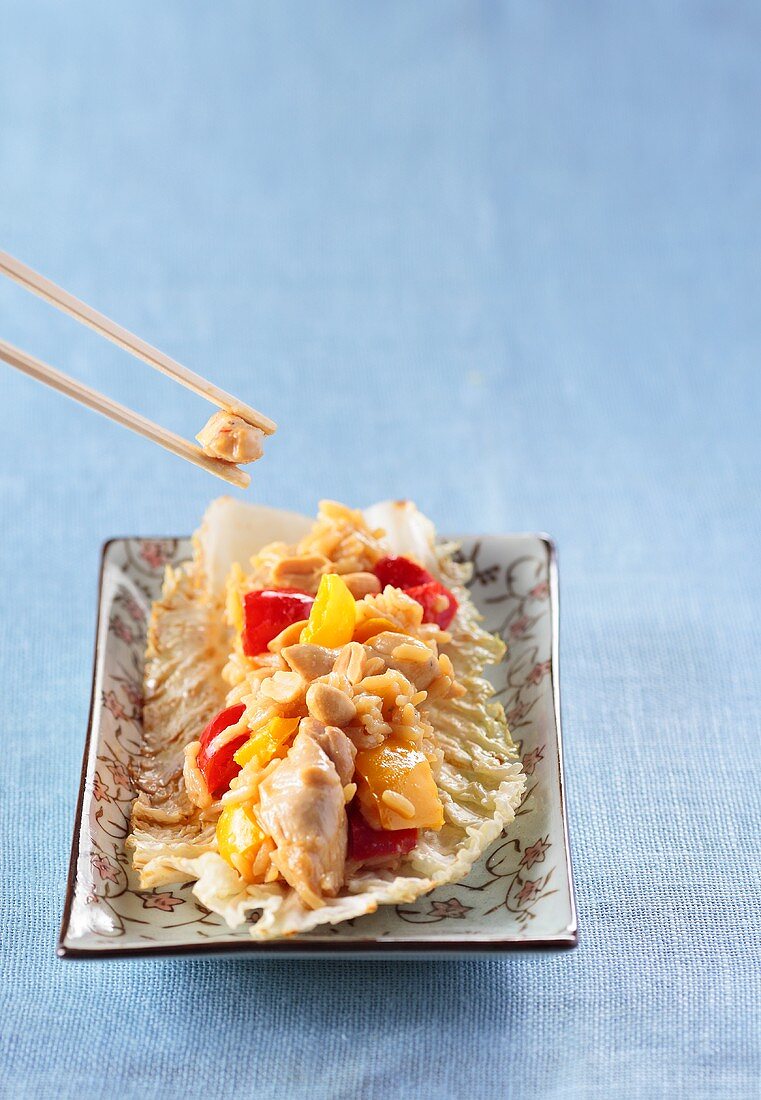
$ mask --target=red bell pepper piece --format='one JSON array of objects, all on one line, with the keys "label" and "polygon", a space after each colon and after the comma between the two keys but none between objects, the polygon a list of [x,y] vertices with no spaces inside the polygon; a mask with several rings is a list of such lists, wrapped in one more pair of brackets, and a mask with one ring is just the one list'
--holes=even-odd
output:
[{"label": "red bell pepper piece", "polygon": [[389,556],[376,563],[374,571],[383,588],[387,585],[405,590],[409,588],[427,583],[434,579],[428,571],[410,559],[402,556]]},{"label": "red bell pepper piece", "polygon": [[201,745],[197,757],[197,765],[203,774],[212,797],[217,798],[227,791],[231,781],[240,772],[240,766],[233,758],[235,753],[249,738],[248,732],[234,738],[212,753],[209,750],[212,742],[222,731],[240,720],[245,709],[244,704],[237,704],[221,711],[208,723],[199,738]]},{"label": "red bell pepper piece", "polygon": [[407,853],[415,847],[418,839],[418,829],[386,830],[378,830],[371,827],[358,810],[354,809],[349,816],[349,857],[360,862],[381,861],[390,857]]},{"label": "red bell pepper piece", "polygon": [[[406,589],[406,594],[420,603],[423,608],[423,621],[429,623],[435,623],[440,629],[445,630],[449,627],[458,608],[458,603],[452,592],[437,581],[432,580],[426,583]],[[443,598],[447,601],[446,606],[439,606]]]},{"label": "red bell pepper piece", "polygon": [[253,591],[246,594],[243,599],[244,623],[242,634],[243,653],[248,656],[255,656],[266,651],[269,642],[290,625],[304,619],[308,619],[314,602],[313,596],[295,589],[284,588]]},{"label": "red bell pepper piece", "polygon": [[[443,630],[449,626],[458,608],[458,603],[451,591],[439,582],[424,568],[406,557],[399,556],[382,558],[376,565],[375,572],[383,587],[390,585],[401,589],[424,608],[423,622],[436,623]],[[439,597],[444,597],[447,602],[446,607],[438,608]]]}]

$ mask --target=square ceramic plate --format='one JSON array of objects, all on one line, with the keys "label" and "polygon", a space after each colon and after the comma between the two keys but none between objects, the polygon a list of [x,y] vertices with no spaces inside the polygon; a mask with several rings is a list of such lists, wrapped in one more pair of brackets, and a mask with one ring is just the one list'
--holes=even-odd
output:
[{"label": "square ceramic plate", "polygon": [[529,783],[515,821],[461,884],[445,886],[411,904],[381,908],[374,914],[285,940],[262,943],[251,940],[246,927],[233,931],[195,900],[190,884],[140,891],[124,846],[132,803],[131,762],[141,742],[141,688],[146,631],[151,602],[160,592],[165,564],[177,564],[190,556],[190,540],[121,538],[107,542],[103,551],[93,690],[59,950],[64,957],[241,953],[253,956],[281,955],[426,956],[487,953],[518,948],[558,948],[574,946],[577,933],[562,781],[558,673],[558,603],[555,552],[550,540],[537,534],[460,538],[463,557],[474,563],[471,592],[489,630],[500,633],[508,645],[507,659],[492,674],[498,698],[503,702]]}]

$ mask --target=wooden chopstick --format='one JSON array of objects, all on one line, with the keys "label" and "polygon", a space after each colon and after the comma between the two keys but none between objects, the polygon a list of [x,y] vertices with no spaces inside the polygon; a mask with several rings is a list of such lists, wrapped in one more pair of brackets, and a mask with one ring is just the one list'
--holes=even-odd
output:
[{"label": "wooden chopstick", "polygon": [[201,449],[178,435],[161,427],[150,420],[105,396],[8,343],[0,339],[0,359],[24,373],[158,444],[174,454],[191,462],[229,483],[244,488],[250,484],[250,475],[233,464],[207,456]]},{"label": "wooden chopstick", "polygon": [[0,272],[111,341],[222,409],[236,414],[268,435],[275,433],[276,423],[257,410],[245,404],[174,360],[66,291],[7,253],[0,250]]}]

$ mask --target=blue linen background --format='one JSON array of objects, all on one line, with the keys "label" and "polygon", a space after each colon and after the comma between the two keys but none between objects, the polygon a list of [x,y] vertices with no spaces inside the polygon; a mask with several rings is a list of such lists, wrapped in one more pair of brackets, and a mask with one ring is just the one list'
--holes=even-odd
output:
[{"label": "blue linen background", "polygon": [[[0,245],[277,419],[282,427],[255,472],[251,499],[311,512],[322,495],[358,503],[409,494],[446,530],[549,530],[560,544],[562,672],[567,778],[582,942],[575,952],[438,963],[171,961],[71,963],[54,958],[87,713],[100,542],[111,535],[187,533],[220,487],[207,476],[0,365],[1,668],[3,701],[0,1090],[12,1097],[246,1096],[271,1097],[740,1097],[761,1095],[759,619],[761,324],[761,7],[754,3],[214,3],[133,0],[127,5],[4,0],[0,13]],[[0,286],[0,335],[189,435],[207,414],[198,400],[9,284]]]}]

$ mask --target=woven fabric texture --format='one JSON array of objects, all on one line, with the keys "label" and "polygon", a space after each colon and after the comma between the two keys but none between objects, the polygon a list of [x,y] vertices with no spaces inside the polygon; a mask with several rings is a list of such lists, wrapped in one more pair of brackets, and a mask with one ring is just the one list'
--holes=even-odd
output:
[{"label": "woven fabric texture", "polygon": [[[4,0],[0,17],[0,241],[6,249],[278,420],[282,426],[255,472],[251,500],[312,512],[320,496],[361,503],[412,496],[447,531],[549,531],[560,545],[561,665],[567,780],[581,935],[577,951],[443,962],[58,961],[55,954],[87,715],[100,542],[113,535],[188,533],[219,486],[202,473],[0,365],[0,670],[2,679],[0,1093],[18,1098],[299,1097],[601,1098],[758,1096],[761,1064],[759,537],[761,362],[761,11],[756,3],[668,2],[213,3]],[[10,284],[2,283],[0,335],[190,436],[208,415],[203,403]]]}]

